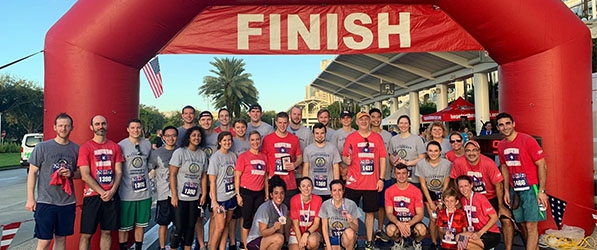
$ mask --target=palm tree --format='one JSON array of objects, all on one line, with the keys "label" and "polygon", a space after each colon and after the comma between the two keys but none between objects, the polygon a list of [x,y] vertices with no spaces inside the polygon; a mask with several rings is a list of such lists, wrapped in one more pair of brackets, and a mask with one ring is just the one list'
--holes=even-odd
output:
[{"label": "palm tree", "polygon": [[205,76],[203,80],[203,85],[199,87],[199,94],[211,98],[216,109],[227,107],[233,117],[240,117],[241,106],[247,109],[258,100],[258,92],[251,77],[251,73],[246,73],[244,68],[245,64],[243,59],[231,58],[213,58],[216,60],[209,63],[215,67],[209,71],[216,75],[214,76]]}]

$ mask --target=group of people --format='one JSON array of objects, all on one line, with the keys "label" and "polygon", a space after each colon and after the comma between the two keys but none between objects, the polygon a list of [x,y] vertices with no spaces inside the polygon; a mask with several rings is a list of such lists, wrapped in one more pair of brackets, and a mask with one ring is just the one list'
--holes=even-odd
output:
[{"label": "group of people", "polygon": [[[537,249],[537,222],[546,217],[540,206],[546,207],[545,185],[546,169],[541,149],[530,136],[514,131],[515,123],[510,114],[502,113],[497,118],[498,129],[506,137],[499,145],[501,170],[488,158],[480,154],[479,144],[474,139],[464,143],[461,133],[448,134],[442,122],[429,125],[429,139],[410,134],[410,117],[398,117],[398,134],[394,136],[381,128],[382,112],[376,108],[354,114],[348,111],[340,112],[342,128],[335,130],[329,127],[330,112],[324,109],[318,112],[318,123],[310,129],[302,125],[302,111],[300,107],[276,114],[274,127],[261,121],[262,107],[255,103],[248,110],[250,121],[239,119],[232,122],[228,109],[218,110],[219,127],[213,127],[213,113],[202,111],[197,118],[195,108],[186,105],[182,110],[183,125],[179,127],[168,126],[162,129],[162,146],[152,150],[152,143],[143,138],[141,120],[131,119],[127,126],[128,137],[116,144],[107,138],[108,123],[105,117],[96,114],[91,120],[92,139],[79,146],[69,140],[74,120],[64,112],[55,118],[56,138],[38,144],[31,155],[26,208],[35,212],[35,235],[38,239],[38,249],[46,249],[54,238],[54,249],[64,249],[66,235],[72,235],[75,217],[74,178],[81,178],[85,184],[81,219],[79,249],[89,249],[90,238],[100,226],[100,249],[111,249],[111,231],[118,230],[120,249],[128,249],[128,232],[133,231],[136,249],[142,249],[144,229],[149,223],[152,203],[150,179],[155,180],[157,197],[155,221],[159,226],[159,247],[190,249],[194,242],[199,249],[230,249],[236,249],[236,224],[240,224],[240,249],[316,249],[323,245],[327,249],[354,249],[357,244],[359,220],[364,213],[365,249],[376,249],[374,240],[394,241],[393,249],[402,249],[410,241],[415,249],[422,249],[422,240],[430,235],[435,248],[456,249],[458,239],[466,240],[463,246],[472,249],[490,249],[499,243],[501,234],[495,223],[501,218],[506,249],[512,249],[513,219],[525,225],[527,235],[527,249]],[[204,222],[209,221],[209,239],[204,239]],[[430,220],[428,225],[422,223],[426,211]],[[357,131],[351,127],[353,115],[356,119]],[[173,223],[168,245],[168,226]],[[38,182],[37,201],[33,192]],[[374,225],[377,216],[377,232]]]}]

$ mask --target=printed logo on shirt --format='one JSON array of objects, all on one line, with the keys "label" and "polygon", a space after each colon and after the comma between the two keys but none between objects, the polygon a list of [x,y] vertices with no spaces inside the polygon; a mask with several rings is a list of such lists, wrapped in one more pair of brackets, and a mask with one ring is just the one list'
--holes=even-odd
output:
[{"label": "printed logo on shirt", "polygon": [[200,171],[200,167],[199,164],[193,162],[193,164],[192,162],[189,166],[189,171],[192,173],[196,173]]},{"label": "printed logo on shirt", "polygon": [[479,223],[479,220],[477,216],[476,206],[465,205],[464,208],[464,209],[467,213],[470,212],[471,214],[471,219],[472,223]]},{"label": "printed logo on shirt", "polygon": [[96,149],[95,151],[94,149],[95,165],[98,167],[112,166],[112,162],[113,154],[112,150],[108,149]]},{"label": "printed logo on shirt", "polygon": [[140,157],[135,157],[132,161],[132,166],[136,168],[139,168],[143,166],[143,159]]},{"label": "printed logo on shirt", "polygon": [[227,165],[226,171],[226,175],[230,176],[234,176],[234,166],[230,165],[228,167]]},{"label": "printed logo on shirt", "polygon": [[62,167],[66,168],[71,169],[71,164],[69,164],[67,160],[61,158],[54,163],[53,162],[52,168],[52,172],[54,172],[61,168]]},{"label": "printed logo on shirt", "polygon": [[203,150],[206,154],[208,158],[211,157],[212,153],[213,155],[213,149],[210,147],[207,147],[203,148]]},{"label": "printed logo on shirt", "polygon": [[404,149],[399,149],[395,155],[396,155],[402,159],[405,159],[407,156],[407,151]]},{"label": "printed logo on shirt", "polygon": [[326,161],[325,160],[323,157],[319,157],[315,159],[315,165],[316,167],[320,167],[320,168],[325,166]]},{"label": "printed logo on shirt", "polygon": [[517,148],[508,148],[504,150],[504,153],[506,160],[505,164],[508,166],[521,166],[519,151],[519,149]]}]

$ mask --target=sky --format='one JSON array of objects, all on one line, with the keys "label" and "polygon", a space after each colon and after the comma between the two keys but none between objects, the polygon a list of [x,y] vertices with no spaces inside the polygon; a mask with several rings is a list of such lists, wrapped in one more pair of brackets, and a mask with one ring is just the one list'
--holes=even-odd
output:
[{"label": "sky", "polygon": [[[246,72],[251,74],[256,87],[259,92],[259,102],[264,110],[284,111],[305,98],[305,86],[309,85],[321,72],[320,65],[321,61],[327,59],[333,60],[334,55],[284,55],[272,56],[250,55],[159,55],[160,65],[164,89],[164,93],[160,98],[155,99],[144,75],[140,71],[140,103],[156,107],[162,112],[179,110],[186,105],[192,105],[199,110],[215,110],[213,104],[209,102],[207,98],[198,94],[198,88],[202,83],[204,76],[213,75],[208,71],[214,68],[209,64],[216,57],[234,57],[244,59]],[[45,34],[60,17],[65,14],[76,1],[70,0],[3,0],[0,9],[0,29],[2,33],[0,37],[0,66],[42,50],[44,45]],[[6,68],[0,70],[0,74],[8,74],[19,79],[31,80],[43,87],[44,72],[43,55],[40,53],[30,58]]]}]

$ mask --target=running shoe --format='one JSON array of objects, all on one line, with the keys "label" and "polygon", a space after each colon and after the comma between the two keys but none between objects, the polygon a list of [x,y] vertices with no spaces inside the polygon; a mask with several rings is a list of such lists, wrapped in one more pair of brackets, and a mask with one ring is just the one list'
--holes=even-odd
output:
[{"label": "running shoe", "polygon": [[404,239],[402,238],[401,237],[398,241],[394,241],[394,244],[391,249],[394,250],[403,250],[404,248]]},{"label": "running shoe", "polygon": [[380,250],[380,249],[376,247],[373,241],[366,241],[365,244],[365,250]]},{"label": "running shoe", "polygon": [[413,246],[414,250],[420,250],[424,249],[422,247],[422,242],[417,242],[413,240]]},{"label": "running shoe", "polygon": [[390,239],[390,238],[385,232],[381,230],[377,230],[375,234],[377,240],[378,239],[379,239],[384,242],[388,242]]}]

